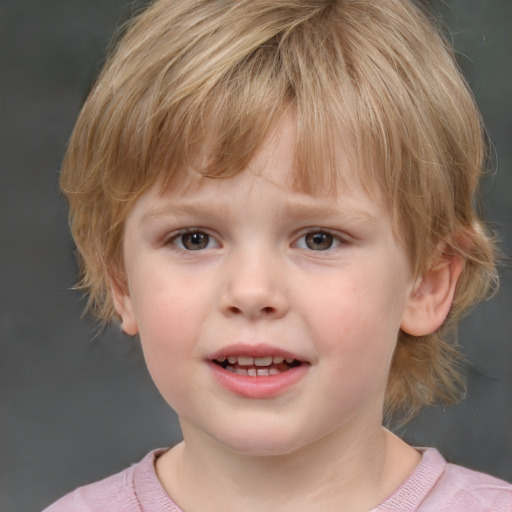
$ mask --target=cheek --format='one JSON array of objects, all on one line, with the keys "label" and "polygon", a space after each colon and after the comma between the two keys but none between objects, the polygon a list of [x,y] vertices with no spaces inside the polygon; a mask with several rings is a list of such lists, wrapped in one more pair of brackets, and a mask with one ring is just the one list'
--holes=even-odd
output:
[{"label": "cheek", "polygon": [[130,283],[130,291],[132,296],[134,311],[141,334],[141,339],[148,338],[149,343],[157,342],[168,337],[173,337],[178,333],[184,334],[190,328],[197,325],[206,301],[208,284],[198,276],[176,269],[168,263],[164,257],[152,259],[148,264],[138,267],[145,270],[137,274],[133,273]]},{"label": "cheek", "polygon": [[145,315],[140,328],[140,334],[141,344],[147,369],[155,385],[166,402],[177,411],[181,411],[186,405],[186,398],[192,387],[190,377],[193,373],[193,366],[195,345],[191,341],[198,338],[197,324],[190,312],[190,308],[184,307],[184,302],[179,301],[170,305],[160,304]]},{"label": "cheek", "polygon": [[138,281],[133,283],[133,291],[132,296],[144,355],[148,369],[155,383],[167,400],[168,393],[179,386],[189,371],[188,365],[194,358],[206,308],[206,296],[197,283],[175,278],[171,279],[161,272],[155,275],[142,276]]},{"label": "cheek", "polygon": [[354,414],[381,414],[386,386],[393,353],[396,342],[396,333],[390,329],[386,335],[379,320],[375,317],[355,316],[347,321],[340,321],[341,327],[323,339],[329,344],[324,347],[327,351],[326,357],[319,370],[324,376],[323,381],[326,392],[322,399],[332,411],[335,422],[340,412],[348,417]]},{"label": "cheek", "polygon": [[342,286],[336,286],[336,282],[326,287],[321,303],[311,301],[310,329],[314,332],[319,348],[327,354],[326,360],[334,377],[341,383],[336,392],[342,392],[341,387],[348,387],[351,391],[377,386],[384,386],[398,335],[403,304],[396,296],[403,290],[391,280],[383,279],[369,273],[360,273],[348,282],[344,282]]},{"label": "cheek", "polygon": [[353,350],[364,350],[364,345],[383,342],[393,335],[398,333],[402,313],[404,306],[404,301],[400,299],[400,295],[404,291],[393,280],[383,279],[368,272],[350,273],[350,279],[334,279],[325,281],[316,294],[310,293],[304,298],[309,302],[308,309],[313,313],[309,316],[315,324],[318,331],[323,331],[332,339],[335,346],[340,345],[336,340],[341,339],[344,345],[354,345]]}]

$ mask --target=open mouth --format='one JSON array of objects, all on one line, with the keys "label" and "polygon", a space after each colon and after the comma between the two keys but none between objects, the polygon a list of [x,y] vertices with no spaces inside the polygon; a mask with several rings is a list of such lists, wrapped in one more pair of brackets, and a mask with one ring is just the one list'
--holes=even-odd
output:
[{"label": "open mouth", "polygon": [[212,361],[227,371],[240,375],[251,376],[255,377],[264,376],[279,375],[293,368],[296,368],[304,363],[296,359],[286,358],[278,356],[252,357],[248,356],[229,356],[215,359]]}]

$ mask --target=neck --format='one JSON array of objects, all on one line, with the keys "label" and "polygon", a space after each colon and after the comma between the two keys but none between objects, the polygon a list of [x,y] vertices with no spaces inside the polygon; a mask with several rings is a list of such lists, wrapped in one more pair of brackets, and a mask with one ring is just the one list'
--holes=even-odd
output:
[{"label": "neck", "polygon": [[419,455],[379,425],[359,432],[335,432],[317,442],[286,455],[259,456],[240,454],[220,445],[205,434],[184,428],[185,441],[159,458],[157,462],[157,472],[166,492],[187,512],[223,510],[228,512],[246,509],[256,512],[278,507],[280,511],[340,510],[341,503],[344,510],[367,510],[376,506],[406,478],[418,462]]}]

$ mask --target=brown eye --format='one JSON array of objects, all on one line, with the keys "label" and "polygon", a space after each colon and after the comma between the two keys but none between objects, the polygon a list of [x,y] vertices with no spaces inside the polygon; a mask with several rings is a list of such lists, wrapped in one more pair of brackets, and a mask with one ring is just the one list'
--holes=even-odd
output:
[{"label": "brown eye", "polygon": [[334,238],[332,234],[325,232],[312,232],[305,235],[305,244],[308,249],[319,251],[330,249],[333,245],[334,241]]},{"label": "brown eye", "polygon": [[190,233],[185,233],[180,235],[173,240],[174,244],[181,248],[189,251],[193,251],[205,249],[211,247],[210,237],[208,234],[201,232],[192,232]]}]

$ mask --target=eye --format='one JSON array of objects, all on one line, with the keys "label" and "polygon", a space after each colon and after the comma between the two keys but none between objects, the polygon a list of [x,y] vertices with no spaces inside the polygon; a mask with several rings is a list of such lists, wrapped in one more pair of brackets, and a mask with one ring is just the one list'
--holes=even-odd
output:
[{"label": "eye", "polygon": [[301,249],[307,249],[315,251],[325,251],[342,245],[343,241],[329,232],[320,230],[309,232],[298,239],[296,246]]},{"label": "eye", "polygon": [[181,232],[173,236],[169,241],[180,249],[188,251],[197,251],[220,246],[217,241],[207,233],[200,231],[184,231],[186,232]]}]

